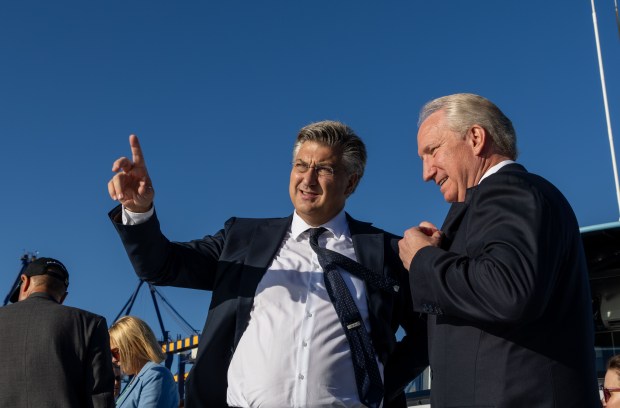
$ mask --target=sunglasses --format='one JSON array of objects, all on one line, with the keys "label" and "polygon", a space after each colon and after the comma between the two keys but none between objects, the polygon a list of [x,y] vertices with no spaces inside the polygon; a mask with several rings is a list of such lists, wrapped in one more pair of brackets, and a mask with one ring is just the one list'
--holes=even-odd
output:
[{"label": "sunglasses", "polygon": [[110,350],[112,355],[116,360],[120,360],[119,348],[113,348]]},{"label": "sunglasses", "polygon": [[607,402],[608,402],[614,392],[620,392],[620,388],[605,388],[604,385],[600,385],[599,389],[603,391],[604,401]]}]

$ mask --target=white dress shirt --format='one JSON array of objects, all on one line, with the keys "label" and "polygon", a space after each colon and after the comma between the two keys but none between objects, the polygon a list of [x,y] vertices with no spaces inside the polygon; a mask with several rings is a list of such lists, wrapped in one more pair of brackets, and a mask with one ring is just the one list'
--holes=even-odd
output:
[{"label": "white dress shirt", "polygon": [[503,167],[510,164],[515,163],[515,161],[511,160],[505,160],[498,163],[487,170],[483,175],[480,180],[478,184],[479,184],[486,178],[500,170]]},{"label": "white dress shirt", "polygon": [[[315,253],[310,247],[308,229],[313,227],[306,224],[295,212],[291,226],[287,232],[279,249],[257,288],[248,326],[241,338],[233,356],[228,372],[227,404],[236,407],[363,407],[359,400],[350,349],[343,329],[325,288],[322,269]],[[328,230],[319,237],[319,245],[331,249],[357,261],[344,210],[323,226]],[[366,328],[370,333],[369,316],[364,282],[341,269],[341,273],[360,312]],[[137,215],[124,210],[123,222],[128,224],[141,223],[151,216],[152,212]],[[383,365],[378,361],[380,373],[383,377]]]}]

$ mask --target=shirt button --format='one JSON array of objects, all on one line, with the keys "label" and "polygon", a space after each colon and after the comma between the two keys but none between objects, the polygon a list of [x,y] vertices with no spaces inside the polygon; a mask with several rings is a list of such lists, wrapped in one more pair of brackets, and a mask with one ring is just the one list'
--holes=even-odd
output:
[{"label": "shirt button", "polygon": [[308,345],[306,341],[303,341],[302,344],[303,347],[307,347],[307,345]]},{"label": "shirt button", "polygon": [[298,377],[300,380],[303,380],[304,378],[303,374],[299,374]]},{"label": "shirt button", "polygon": [[310,312],[308,312],[307,315],[307,317],[311,317],[314,315]]}]

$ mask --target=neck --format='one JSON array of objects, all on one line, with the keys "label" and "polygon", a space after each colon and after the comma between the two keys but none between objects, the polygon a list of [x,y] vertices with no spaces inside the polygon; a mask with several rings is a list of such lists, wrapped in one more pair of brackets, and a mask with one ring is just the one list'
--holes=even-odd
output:
[{"label": "neck", "polygon": [[140,361],[138,365],[136,367],[136,372],[133,374],[134,376],[139,374],[142,369],[146,364],[149,361]]},{"label": "neck", "polygon": [[484,175],[489,169],[505,160],[509,160],[509,158],[505,156],[497,154],[492,154],[486,157],[479,157],[482,163],[479,167],[476,176],[475,185],[477,185],[480,181]]}]

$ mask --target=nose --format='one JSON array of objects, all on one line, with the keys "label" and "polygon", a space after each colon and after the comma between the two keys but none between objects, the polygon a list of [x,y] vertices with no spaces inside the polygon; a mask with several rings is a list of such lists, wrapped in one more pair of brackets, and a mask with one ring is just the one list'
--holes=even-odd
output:
[{"label": "nose", "polygon": [[423,180],[427,182],[433,179],[436,173],[436,169],[432,162],[431,158],[426,157],[422,159],[423,161]]},{"label": "nose", "polygon": [[312,166],[302,175],[304,183],[309,186],[317,184],[318,176],[315,166]]}]

